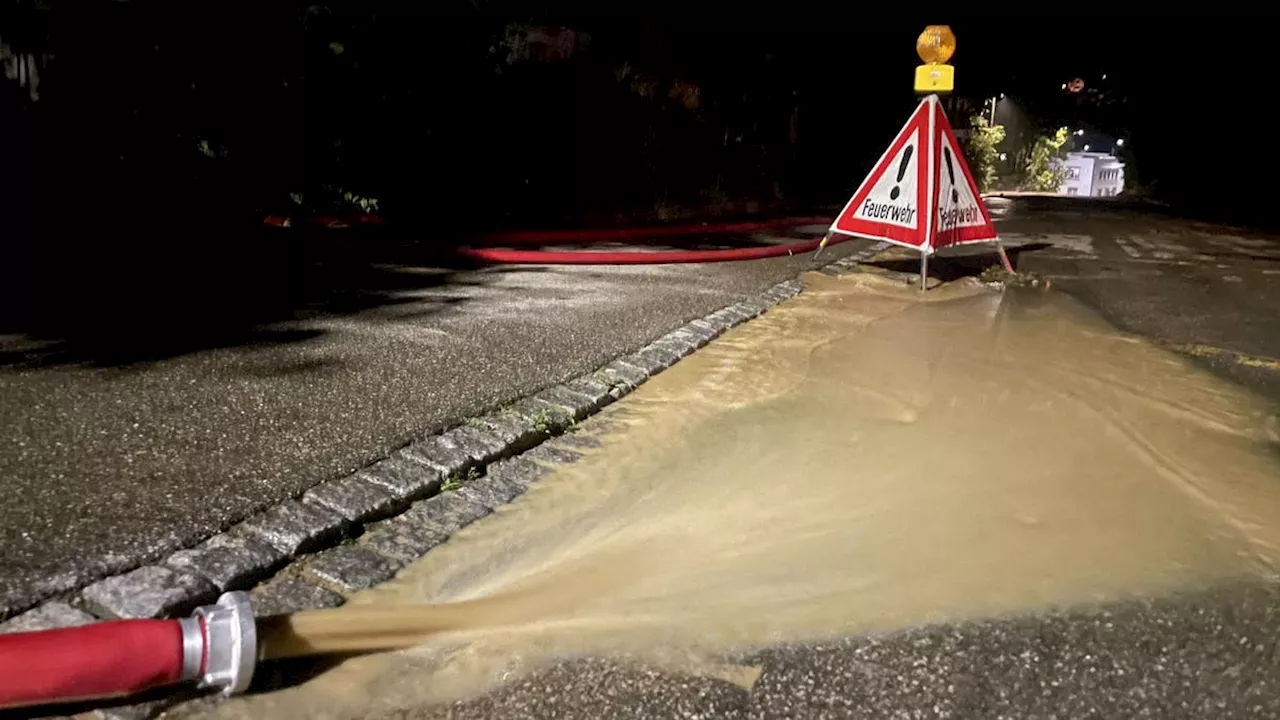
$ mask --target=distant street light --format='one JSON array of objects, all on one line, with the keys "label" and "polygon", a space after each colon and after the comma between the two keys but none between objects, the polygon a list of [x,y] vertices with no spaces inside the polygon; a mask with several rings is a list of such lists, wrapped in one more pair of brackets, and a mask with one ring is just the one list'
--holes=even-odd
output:
[{"label": "distant street light", "polygon": [[996,110],[998,102],[1006,97],[1005,93],[999,93],[998,96],[993,96],[990,100],[991,108],[990,125],[995,127],[996,121]]},{"label": "distant street light", "polygon": [[1082,136],[1084,134],[1084,130],[1082,129],[1078,129],[1073,133],[1078,136]]},{"label": "distant street light", "polygon": [[1007,153],[1000,153],[998,158],[1002,161],[1006,161],[1007,159]]},{"label": "distant street light", "polygon": [[1083,149],[1086,153],[1087,152],[1090,150],[1090,146],[1089,144],[1085,144],[1083,147]]},{"label": "distant street light", "polygon": [[1125,143],[1124,139],[1118,139],[1115,144],[1119,147],[1123,147]]}]

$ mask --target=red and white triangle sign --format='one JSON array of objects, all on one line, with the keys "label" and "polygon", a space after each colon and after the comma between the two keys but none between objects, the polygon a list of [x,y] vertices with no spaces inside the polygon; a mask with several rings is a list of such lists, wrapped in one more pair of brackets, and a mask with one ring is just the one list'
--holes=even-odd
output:
[{"label": "red and white triangle sign", "polygon": [[831,226],[831,232],[885,241],[917,249],[926,255],[946,246],[997,240],[997,234],[950,125],[935,94],[923,100]]}]

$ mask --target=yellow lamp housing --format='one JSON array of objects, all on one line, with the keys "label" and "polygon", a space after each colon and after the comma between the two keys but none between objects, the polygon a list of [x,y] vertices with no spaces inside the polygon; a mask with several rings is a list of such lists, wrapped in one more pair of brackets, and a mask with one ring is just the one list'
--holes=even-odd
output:
[{"label": "yellow lamp housing", "polygon": [[946,93],[954,90],[954,66],[943,64],[929,64],[916,67],[914,88],[917,93]]},{"label": "yellow lamp housing", "polygon": [[947,25],[928,25],[917,40],[916,48],[919,56],[924,63],[931,64],[945,64],[950,60],[956,49],[956,39],[954,34]]}]

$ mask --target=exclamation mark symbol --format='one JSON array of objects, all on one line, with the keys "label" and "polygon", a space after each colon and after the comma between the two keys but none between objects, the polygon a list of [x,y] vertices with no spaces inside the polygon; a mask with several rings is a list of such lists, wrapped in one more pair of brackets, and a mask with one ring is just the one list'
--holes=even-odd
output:
[{"label": "exclamation mark symbol", "polygon": [[[901,183],[904,177],[910,160],[914,151],[914,146],[907,146],[904,151],[898,169],[896,182]],[[900,189],[896,184],[890,193],[891,200],[896,200],[900,194]]]},{"label": "exclamation mark symbol", "polygon": [[951,193],[953,204],[958,204],[958,193],[956,186],[955,174],[951,154],[948,147],[943,148],[944,159],[952,188]]}]

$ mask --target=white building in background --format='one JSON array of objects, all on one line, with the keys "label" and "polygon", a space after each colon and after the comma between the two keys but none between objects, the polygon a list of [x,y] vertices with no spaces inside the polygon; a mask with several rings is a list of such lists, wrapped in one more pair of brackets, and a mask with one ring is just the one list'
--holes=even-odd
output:
[{"label": "white building in background", "polygon": [[1077,196],[1113,196],[1118,194],[1124,189],[1124,164],[1114,156],[1106,153],[1092,152],[1071,152],[1060,162],[1063,172],[1063,181],[1058,191],[1060,195]]}]

